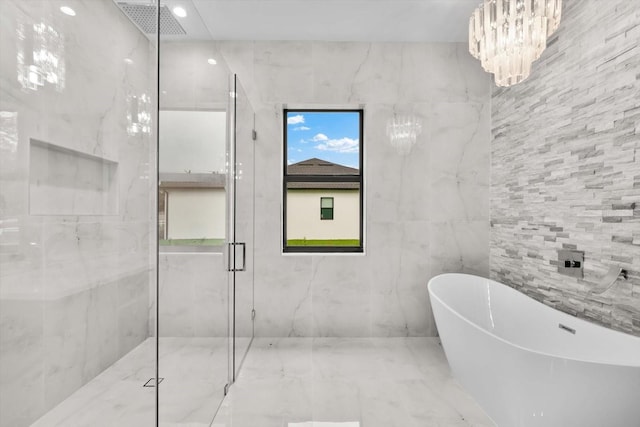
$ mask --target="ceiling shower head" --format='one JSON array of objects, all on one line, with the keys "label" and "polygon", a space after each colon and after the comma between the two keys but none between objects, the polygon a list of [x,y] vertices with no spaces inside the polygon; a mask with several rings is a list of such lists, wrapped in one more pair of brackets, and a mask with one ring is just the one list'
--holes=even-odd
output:
[{"label": "ceiling shower head", "polygon": [[[131,2],[115,1],[116,4],[124,13],[144,34],[152,36],[156,34],[157,26],[157,6],[148,0],[141,2]],[[160,7],[160,25],[161,35],[165,35],[178,36],[187,34],[185,30],[168,7],[165,4]]]}]

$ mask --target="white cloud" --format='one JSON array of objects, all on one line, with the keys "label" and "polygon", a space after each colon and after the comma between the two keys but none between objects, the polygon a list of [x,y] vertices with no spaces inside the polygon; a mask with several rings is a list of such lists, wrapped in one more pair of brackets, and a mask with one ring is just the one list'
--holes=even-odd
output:
[{"label": "white cloud", "polygon": [[336,139],[328,140],[321,144],[316,145],[315,148],[322,151],[330,151],[342,153],[358,153],[359,149],[359,140],[346,137],[340,139],[334,140]]},{"label": "white cloud", "polygon": [[328,141],[329,139],[325,134],[319,133],[312,138],[312,141],[316,142],[323,141]]},{"label": "white cloud", "polygon": [[293,129],[295,131],[305,131],[310,130],[310,128],[305,126],[300,126]]},{"label": "white cloud", "polygon": [[296,115],[287,118],[287,123],[288,125],[304,123],[305,121],[304,116],[302,115]]}]

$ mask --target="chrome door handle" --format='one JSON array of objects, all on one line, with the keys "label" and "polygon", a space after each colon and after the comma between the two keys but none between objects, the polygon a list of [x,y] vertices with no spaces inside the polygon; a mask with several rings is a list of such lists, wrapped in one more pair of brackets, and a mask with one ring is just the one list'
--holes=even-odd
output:
[{"label": "chrome door handle", "polygon": [[[227,267],[228,272],[246,271],[246,242],[232,242],[228,243],[229,251]],[[236,246],[242,246],[242,267],[237,269],[236,259]],[[231,256],[233,253],[233,267],[231,264]]]},{"label": "chrome door handle", "polygon": [[[235,271],[246,271],[246,243],[244,242],[237,242],[236,245],[241,246],[242,246],[242,266],[240,269],[236,268],[235,269]],[[236,267],[235,265],[233,266]]]}]

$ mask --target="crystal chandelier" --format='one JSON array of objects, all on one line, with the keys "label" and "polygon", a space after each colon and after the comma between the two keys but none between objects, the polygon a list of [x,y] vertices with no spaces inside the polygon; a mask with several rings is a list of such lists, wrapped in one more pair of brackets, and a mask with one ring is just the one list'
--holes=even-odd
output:
[{"label": "crystal chandelier", "polygon": [[546,47],[547,38],[556,30],[560,22],[562,5],[562,0],[484,0],[472,14],[469,21],[469,52],[480,61],[484,70],[494,74],[496,86],[510,86],[526,79],[530,74],[532,62],[539,58]]},{"label": "crystal chandelier", "polygon": [[413,145],[415,144],[417,136],[421,133],[422,127],[422,122],[420,118],[412,114],[407,115],[394,115],[394,117],[389,119],[387,123],[386,132],[391,144],[400,154],[405,155],[409,153]]}]

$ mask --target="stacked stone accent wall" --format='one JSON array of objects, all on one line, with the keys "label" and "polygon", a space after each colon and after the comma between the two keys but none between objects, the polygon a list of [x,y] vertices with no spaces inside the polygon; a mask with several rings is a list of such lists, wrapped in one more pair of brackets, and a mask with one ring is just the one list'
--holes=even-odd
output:
[{"label": "stacked stone accent wall", "polygon": [[[494,88],[492,95],[491,252],[491,277],[560,310],[618,330],[640,336],[640,0],[565,0],[561,25],[548,42],[548,47],[541,59],[534,63],[531,77],[521,84],[508,88]],[[559,274],[557,267],[559,249],[576,249],[585,253],[584,278],[578,279]],[[628,280],[619,280],[611,290],[599,295],[588,292],[600,284],[600,280],[610,266],[620,266],[628,271]]]}]

